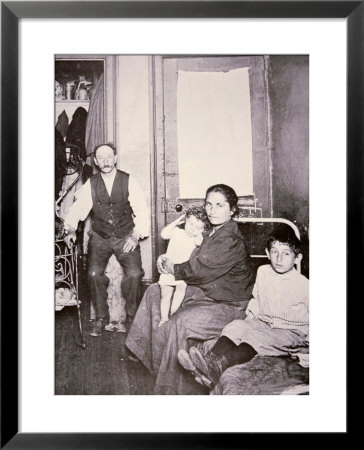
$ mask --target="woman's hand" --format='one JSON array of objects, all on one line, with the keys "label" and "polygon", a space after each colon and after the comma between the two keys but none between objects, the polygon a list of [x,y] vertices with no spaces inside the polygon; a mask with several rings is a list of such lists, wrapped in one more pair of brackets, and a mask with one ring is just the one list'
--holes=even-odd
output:
[{"label": "woman's hand", "polygon": [[163,264],[164,269],[169,273],[173,275],[174,275],[174,264],[170,258],[166,258]]},{"label": "woman's hand", "polygon": [[159,256],[157,260],[157,264],[158,272],[161,274],[167,274],[169,273],[174,274],[174,265],[170,259],[165,255],[167,254],[163,254]]},{"label": "woman's hand", "polygon": [[164,263],[167,259],[167,258],[166,254],[163,254],[159,256],[157,260],[157,268],[159,273],[162,274],[167,274],[168,272],[164,267]]}]

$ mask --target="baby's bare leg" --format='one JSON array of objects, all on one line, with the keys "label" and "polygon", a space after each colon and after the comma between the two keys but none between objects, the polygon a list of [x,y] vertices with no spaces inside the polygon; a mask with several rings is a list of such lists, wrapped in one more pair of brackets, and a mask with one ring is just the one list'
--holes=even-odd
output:
[{"label": "baby's bare leg", "polygon": [[160,285],[161,293],[161,302],[160,306],[161,310],[161,319],[159,325],[160,326],[165,322],[168,320],[169,311],[172,297],[173,296],[174,286],[162,285]]},{"label": "baby's bare leg", "polygon": [[180,306],[184,299],[187,285],[188,284],[184,283],[182,284],[177,284],[176,287],[173,297],[171,308],[171,315],[175,313]]}]

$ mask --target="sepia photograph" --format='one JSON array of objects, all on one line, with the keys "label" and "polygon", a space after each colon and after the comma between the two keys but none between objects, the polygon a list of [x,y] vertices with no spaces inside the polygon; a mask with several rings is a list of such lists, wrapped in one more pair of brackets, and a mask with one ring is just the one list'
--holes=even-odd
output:
[{"label": "sepia photograph", "polygon": [[56,54],[55,62],[55,395],[309,395],[309,55],[180,55]]}]

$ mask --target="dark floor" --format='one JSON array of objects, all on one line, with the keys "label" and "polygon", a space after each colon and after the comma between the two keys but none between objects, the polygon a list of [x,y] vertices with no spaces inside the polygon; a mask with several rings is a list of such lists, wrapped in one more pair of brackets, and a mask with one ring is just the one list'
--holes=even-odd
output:
[{"label": "dark floor", "polygon": [[79,297],[81,301],[81,315],[84,332],[85,348],[82,349],[78,321],[77,306],[71,306],[65,307],[60,311],[55,312],[55,394],[62,395],[148,395],[152,393],[152,378],[144,366],[140,363],[128,361],[125,355],[125,344],[126,333],[109,332],[105,331],[101,337],[90,337],[87,332],[90,307],[87,285],[84,281],[84,271],[79,263]]}]

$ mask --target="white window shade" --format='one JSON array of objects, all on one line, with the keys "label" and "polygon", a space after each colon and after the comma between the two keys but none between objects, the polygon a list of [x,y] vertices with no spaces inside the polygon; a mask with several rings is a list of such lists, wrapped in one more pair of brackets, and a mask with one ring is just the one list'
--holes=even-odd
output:
[{"label": "white window shade", "polygon": [[196,72],[178,71],[177,101],[177,123],[179,178],[180,198],[203,198],[208,187],[214,184],[223,183],[232,186],[239,196],[253,195],[251,113],[249,79],[249,68],[242,68],[224,72]]}]

